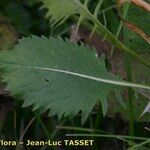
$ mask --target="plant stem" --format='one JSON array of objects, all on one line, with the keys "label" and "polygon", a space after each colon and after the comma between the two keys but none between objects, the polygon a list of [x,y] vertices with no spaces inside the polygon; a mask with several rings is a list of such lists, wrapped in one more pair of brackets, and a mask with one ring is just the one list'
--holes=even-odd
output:
[{"label": "plant stem", "polygon": [[[133,90],[132,88],[128,88],[128,98],[129,114],[129,119],[130,117],[129,124],[129,134],[130,136],[134,136],[134,113],[133,98]],[[125,58],[126,64],[127,76],[128,81],[132,82],[132,59],[131,57],[126,55]],[[124,28],[124,43],[126,47],[129,47],[130,45],[129,40],[128,29],[126,28]],[[125,3],[123,7],[123,14],[127,14],[128,8],[129,10],[130,3]],[[125,20],[125,15],[124,18]]]},{"label": "plant stem", "polygon": [[[130,136],[134,136],[134,111],[133,98],[134,94],[133,96],[133,89],[132,88],[128,88],[128,99],[129,113],[129,119],[130,117],[129,124],[129,134]],[[131,57],[127,56],[126,57],[126,63],[127,75],[128,81],[132,81],[132,68],[131,63],[132,65],[132,61]],[[126,30],[125,31],[126,33]]]},{"label": "plant stem", "polygon": [[[133,89],[132,88],[128,88],[128,99],[129,113],[130,120],[129,123],[129,134],[130,136],[134,136],[134,111],[133,98],[134,94],[133,96]],[[127,73],[127,77],[129,81],[132,81],[132,68],[131,63],[132,65],[132,59],[128,56],[126,56],[126,65]]]},{"label": "plant stem", "polygon": [[139,55],[133,51],[128,48],[113,35],[106,27],[102,25],[100,21],[89,11],[87,7],[86,7],[77,0],[73,2],[86,14],[86,16],[97,26],[97,30],[99,33],[100,34],[107,37],[105,38],[110,41],[112,43],[118,48],[127,54],[131,56],[142,64],[148,67],[149,69],[150,67],[150,62],[149,62]]},{"label": "plant stem", "polygon": [[[120,20],[118,28],[116,34],[115,33],[116,38],[118,38],[122,29],[123,25],[123,21],[121,20]],[[122,17],[124,20],[126,16],[128,11],[128,8],[124,10],[122,16]],[[111,53],[110,57],[112,57],[114,50],[114,46],[112,46]]]},{"label": "plant stem", "polygon": [[149,138],[143,137],[128,136],[124,135],[114,135],[100,134],[66,134],[66,136],[71,137],[77,137],[75,136],[82,137],[93,137],[91,136],[95,137],[99,137],[112,138],[119,138],[130,139],[143,140],[141,141],[145,140],[149,140]]},{"label": "plant stem", "polygon": [[57,126],[55,127],[59,130],[63,129],[61,130],[72,130],[85,132],[89,132],[94,133],[92,132],[99,133],[110,134],[108,132],[101,130],[93,129],[89,128],[85,128],[84,126],[84,128],[80,127],[76,127],[64,126]]},{"label": "plant stem", "polygon": [[148,140],[143,141],[145,142],[141,142],[141,143],[134,146],[128,149],[129,150],[133,150],[138,149],[144,145],[148,144],[149,142],[150,144],[150,139]]}]

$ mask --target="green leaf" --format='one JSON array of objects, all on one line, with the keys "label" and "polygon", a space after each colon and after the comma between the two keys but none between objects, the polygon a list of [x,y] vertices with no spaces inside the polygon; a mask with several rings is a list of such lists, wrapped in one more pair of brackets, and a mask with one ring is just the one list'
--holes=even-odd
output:
[{"label": "green leaf", "polygon": [[[137,60],[142,64],[150,68],[150,63],[148,62],[142,57],[133,51],[129,49],[122,43],[103,25],[97,18],[97,14],[99,10],[100,7],[97,5],[95,9],[96,11],[95,15],[94,13],[93,15],[88,8],[88,4],[89,0],[85,0],[83,4],[80,0],[68,0],[70,1],[64,0],[57,0],[55,1],[48,1],[50,2],[49,4],[47,0],[46,2],[48,3],[44,3],[44,7],[48,8],[48,11],[50,11],[47,16],[51,16],[53,23],[54,21],[53,25],[57,25],[58,26],[61,24],[70,16],[77,14],[79,15],[78,24],[77,22],[77,26],[78,28],[83,21],[84,21],[84,25],[85,24],[89,27],[91,27],[91,24],[86,21],[88,21],[92,22],[94,26],[93,27],[93,28],[96,27],[96,32],[106,37],[106,39],[113,43],[115,46],[127,54],[131,56]],[[42,0],[40,1],[44,1],[46,0]],[[63,6],[65,5],[66,7]],[[55,14],[56,12],[56,16]],[[67,7],[68,6],[70,7]],[[73,9],[70,9],[71,8]]]},{"label": "green leaf", "polygon": [[6,71],[2,75],[4,79],[8,84],[7,88],[11,91],[12,95],[19,96],[25,100],[23,106],[34,105],[34,110],[40,108],[44,108],[44,110],[50,109],[50,114],[57,114],[61,117],[63,115],[73,115],[77,114],[81,109],[83,113],[82,120],[84,122],[95,104],[101,100],[104,114],[107,112],[107,98],[109,91],[116,89],[117,91],[117,86],[105,83],[100,83],[94,80],[70,74],[67,74],[67,72],[74,72],[80,74],[84,74],[88,76],[100,77],[105,79],[118,80],[118,78],[107,72],[106,67],[105,69],[104,59],[98,59],[93,51],[89,48],[83,45],[79,46],[73,43],[68,40],[64,41],[60,38],[57,39],[53,38],[48,39],[45,37],[41,37],[31,36],[33,37],[23,38],[15,48],[15,50],[11,51],[4,51],[0,53],[0,68]]},{"label": "green leaf", "polygon": [[40,0],[43,2],[43,6],[41,7],[46,8],[48,8],[48,13],[47,11],[46,17],[51,17],[50,21],[54,24],[51,25],[56,25],[57,23],[61,24],[62,23],[69,17],[72,15],[73,15],[79,11],[79,8],[71,1],[73,0]]},{"label": "green leaf", "polygon": [[[107,72],[104,61],[104,56],[100,59],[96,57],[95,52],[88,47],[85,47],[82,43],[80,47],[77,44],[73,43],[66,39],[65,41],[60,38],[53,38],[39,37],[33,36],[31,37],[23,38],[15,48],[14,50],[10,51],[4,51],[0,52],[0,67],[3,71],[2,73],[3,81],[8,83],[7,89],[10,90],[12,95],[17,96],[25,100],[23,105],[24,107],[28,106],[33,105],[33,110],[40,109],[43,111],[50,110],[50,115],[58,114],[59,118],[63,116],[72,116],[76,115],[80,111],[82,111],[82,123],[86,120],[93,107],[96,103],[100,101],[102,105],[103,114],[105,115],[107,111],[107,97],[110,91],[116,90],[115,92],[120,90],[120,86],[143,87],[144,88],[144,86],[129,83],[121,81],[119,78]],[[145,87],[145,88],[150,89],[150,87]]]}]

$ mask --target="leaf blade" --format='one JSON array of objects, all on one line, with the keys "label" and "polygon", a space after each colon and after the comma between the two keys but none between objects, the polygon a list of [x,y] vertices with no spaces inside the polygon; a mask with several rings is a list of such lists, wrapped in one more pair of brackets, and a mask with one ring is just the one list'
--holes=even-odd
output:
[{"label": "leaf blade", "polygon": [[60,119],[62,115],[76,115],[79,111],[83,111],[82,122],[86,120],[88,115],[96,103],[100,101],[102,102],[102,108],[104,115],[107,111],[107,104],[106,99],[110,91],[114,90],[120,90],[118,83],[113,86],[112,82],[120,82],[121,80],[117,77],[107,72],[105,66],[104,59],[99,59],[95,56],[95,52],[88,47],[85,47],[82,43],[81,47],[76,44],[72,43],[68,40],[64,40],[60,38],[53,38],[39,37],[33,36],[31,37],[23,38],[15,48],[15,50],[11,51],[4,51],[0,53],[0,66],[5,72],[2,73],[5,82],[9,83],[8,84],[7,88],[11,91],[13,96],[19,96],[25,101],[24,106],[34,105],[34,109],[38,109],[44,107],[44,110],[50,110],[50,115],[58,114]]}]

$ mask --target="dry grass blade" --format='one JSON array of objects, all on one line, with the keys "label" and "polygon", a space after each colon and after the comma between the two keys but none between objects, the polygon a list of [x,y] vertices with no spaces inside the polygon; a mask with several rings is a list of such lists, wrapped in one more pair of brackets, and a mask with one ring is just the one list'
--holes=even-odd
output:
[{"label": "dry grass blade", "polygon": [[117,1],[119,8],[121,6],[126,2],[130,2],[143,9],[149,12],[150,12],[150,4],[147,2],[143,0],[118,0],[118,3]]},{"label": "dry grass blade", "polygon": [[149,45],[150,43],[150,37],[146,34],[145,34],[143,30],[132,24],[124,20],[124,25],[128,27],[131,31],[135,32],[141,36],[144,40],[148,42]]},{"label": "dry grass blade", "polygon": [[130,1],[139,7],[149,12],[150,12],[150,4],[143,0],[132,0]]}]

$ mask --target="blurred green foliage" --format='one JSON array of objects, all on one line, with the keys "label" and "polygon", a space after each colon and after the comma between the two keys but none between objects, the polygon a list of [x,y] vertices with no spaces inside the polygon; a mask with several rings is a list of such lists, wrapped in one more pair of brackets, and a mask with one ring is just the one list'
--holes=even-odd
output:
[{"label": "blurred green foliage", "polygon": [[0,1],[0,13],[3,15],[8,17],[12,25],[15,27],[17,31],[20,35],[27,36],[31,34],[40,35],[44,35],[49,36],[50,30],[49,24],[47,20],[45,20],[45,16],[46,10],[42,9],[39,9],[41,3],[37,3],[36,4],[37,0],[7,0],[3,1]]}]

